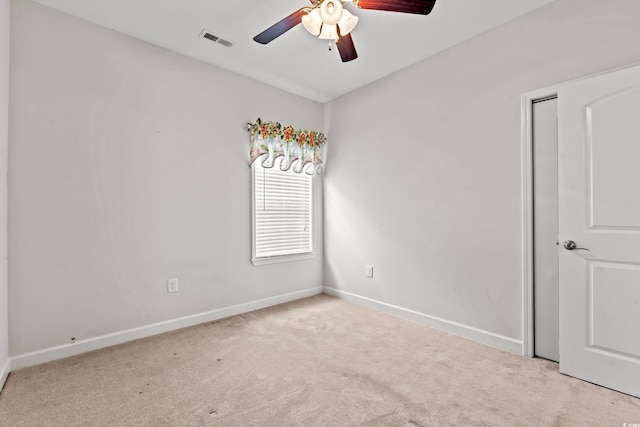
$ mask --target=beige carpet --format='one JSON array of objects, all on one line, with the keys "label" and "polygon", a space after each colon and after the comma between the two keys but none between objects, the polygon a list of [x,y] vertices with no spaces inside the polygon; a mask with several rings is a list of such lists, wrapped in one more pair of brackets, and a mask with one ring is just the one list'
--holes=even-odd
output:
[{"label": "beige carpet", "polygon": [[352,426],[622,426],[626,423],[640,423],[640,400],[559,374],[556,363],[514,355],[324,295],[145,339],[11,373],[0,399],[0,426]]}]

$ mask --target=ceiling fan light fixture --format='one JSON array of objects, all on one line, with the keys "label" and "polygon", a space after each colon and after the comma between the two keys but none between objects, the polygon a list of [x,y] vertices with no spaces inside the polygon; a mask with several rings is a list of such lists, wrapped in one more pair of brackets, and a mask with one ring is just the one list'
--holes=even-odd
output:
[{"label": "ceiling fan light fixture", "polygon": [[344,9],[342,16],[340,20],[337,24],[340,30],[340,34],[344,36],[350,33],[354,29],[358,22],[358,17],[351,14],[348,10]]},{"label": "ceiling fan light fixture", "polygon": [[349,34],[355,27],[358,22],[358,18],[345,9],[344,9],[340,0],[324,0],[319,6],[314,8],[302,17],[302,23],[306,30],[313,35],[317,36],[321,39],[338,40],[338,28],[341,36]]},{"label": "ceiling fan light fixture", "polygon": [[274,24],[253,38],[257,42],[261,44],[267,44],[301,23],[309,33],[322,39],[329,39],[329,51],[334,41],[339,52],[342,62],[350,62],[358,57],[352,38],[350,34],[358,22],[358,18],[352,15],[348,10],[344,9],[343,4],[349,2],[355,7],[362,9],[429,15],[437,0],[311,0],[311,6],[302,7]]},{"label": "ceiling fan light fixture", "polygon": [[322,24],[322,18],[321,20],[319,9],[315,8],[310,12],[302,17],[302,23],[306,30],[313,35],[316,36],[320,35]]},{"label": "ceiling fan light fixture", "polygon": [[342,17],[343,13],[343,8],[342,4],[340,0],[324,0],[320,6],[319,11],[322,22],[326,25],[335,25],[339,22]]}]

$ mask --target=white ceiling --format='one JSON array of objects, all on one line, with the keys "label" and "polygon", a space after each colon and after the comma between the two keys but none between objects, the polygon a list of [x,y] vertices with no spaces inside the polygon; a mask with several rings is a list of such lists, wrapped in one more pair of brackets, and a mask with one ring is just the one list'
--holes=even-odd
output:
[{"label": "white ceiling", "polygon": [[[226,69],[319,102],[325,102],[453,46],[546,4],[554,0],[438,0],[431,14],[427,16],[357,9],[350,4],[346,7],[360,20],[351,34],[359,57],[353,61],[343,64],[336,49],[329,51],[327,41],[314,38],[301,24],[265,46],[254,42],[253,37],[281,19],[302,7],[311,4],[307,0],[34,0],[40,3],[100,25]],[[228,48],[199,36],[203,29],[232,42],[233,46]]]}]

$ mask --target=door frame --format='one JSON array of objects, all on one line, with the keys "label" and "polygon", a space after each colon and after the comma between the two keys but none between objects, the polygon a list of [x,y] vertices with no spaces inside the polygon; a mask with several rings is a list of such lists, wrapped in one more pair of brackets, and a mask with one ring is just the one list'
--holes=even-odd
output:
[{"label": "door frame", "polygon": [[521,203],[522,207],[522,338],[522,356],[534,357],[534,296],[533,257],[534,253],[533,249],[533,205],[534,199],[533,176],[533,103],[548,98],[557,97],[559,84],[525,93],[521,97],[521,143],[522,199]]}]

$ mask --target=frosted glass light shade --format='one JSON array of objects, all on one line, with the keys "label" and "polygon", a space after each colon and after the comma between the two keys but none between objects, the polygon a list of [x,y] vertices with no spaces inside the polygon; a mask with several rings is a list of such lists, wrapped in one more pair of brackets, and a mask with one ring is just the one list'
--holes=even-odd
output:
[{"label": "frosted glass light shade", "polygon": [[338,23],[338,27],[340,28],[340,34],[343,36],[349,34],[358,23],[358,17],[351,14],[348,10],[344,9],[341,19]]},{"label": "frosted glass light shade", "polygon": [[332,25],[324,23],[322,26],[321,32],[319,36],[320,39],[325,39],[334,40],[338,39],[337,29],[337,25]]},{"label": "frosted glass light shade", "polygon": [[320,16],[320,12],[317,7],[310,12],[302,17],[302,22],[306,30],[310,33],[315,36],[319,35],[321,31],[322,21]]},{"label": "frosted glass light shade", "polygon": [[342,4],[340,0],[324,0],[320,6],[320,16],[323,24],[328,25],[336,25],[340,20],[343,14],[343,8]]}]

